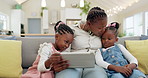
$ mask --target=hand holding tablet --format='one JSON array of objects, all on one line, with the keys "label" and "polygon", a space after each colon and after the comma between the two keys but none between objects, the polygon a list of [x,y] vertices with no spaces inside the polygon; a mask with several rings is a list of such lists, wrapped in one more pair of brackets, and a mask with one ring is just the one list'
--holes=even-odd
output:
[{"label": "hand holding tablet", "polygon": [[71,68],[77,68],[81,67],[79,68],[93,67],[95,66],[95,56],[93,52],[64,52],[60,54],[63,56],[61,57],[65,60],[68,60],[70,66],[68,67]]}]

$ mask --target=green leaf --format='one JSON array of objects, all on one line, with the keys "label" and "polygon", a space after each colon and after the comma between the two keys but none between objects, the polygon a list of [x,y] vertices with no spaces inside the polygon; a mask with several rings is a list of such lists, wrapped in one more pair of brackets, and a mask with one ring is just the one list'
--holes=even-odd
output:
[{"label": "green leaf", "polygon": [[80,13],[81,17],[83,13],[84,14],[87,15],[90,8],[90,4],[92,3],[85,1],[87,0],[84,0],[84,7],[78,7],[80,6],[76,7],[82,10],[82,12]]}]

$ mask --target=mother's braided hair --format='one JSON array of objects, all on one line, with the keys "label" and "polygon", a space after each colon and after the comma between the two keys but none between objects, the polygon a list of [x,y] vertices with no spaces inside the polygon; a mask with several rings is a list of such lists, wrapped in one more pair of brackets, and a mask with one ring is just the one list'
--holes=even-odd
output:
[{"label": "mother's braided hair", "polygon": [[99,7],[95,7],[91,9],[90,10],[88,13],[86,20],[92,23],[94,23],[98,20],[102,20],[107,17],[107,15],[104,10]]}]

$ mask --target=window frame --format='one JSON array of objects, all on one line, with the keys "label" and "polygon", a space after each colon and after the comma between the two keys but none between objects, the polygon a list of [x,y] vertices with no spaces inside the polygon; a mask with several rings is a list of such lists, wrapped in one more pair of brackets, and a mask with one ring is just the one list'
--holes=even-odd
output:
[{"label": "window frame", "polygon": [[[3,25],[2,30],[9,30],[10,29],[9,26],[9,16],[8,15],[1,12],[0,13],[0,20],[2,20],[3,21],[5,25]],[[3,18],[4,18],[4,19],[3,20]]]},{"label": "window frame", "polygon": [[[148,12],[142,12],[135,14],[131,16],[126,17],[124,20],[124,25],[125,27],[123,29],[124,32],[126,32],[126,36],[137,36],[144,35],[148,35],[148,23],[145,21],[148,21]],[[140,18],[141,18],[142,22],[141,27],[142,25],[141,30],[141,34],[140,35],[135,32],[135,31],[139,31],[135,29],[137,29],[137,25],[136,22],[137,24],[136,19],[137,21],[136,16],[137,15],[139,14],[142,14]],[[134,23],[132,24],[133,26],[129,28],[127,28],[127,23],[126,23],[128,18],[130,18],[131,17],[134,19],[130,20]],[[129,29],[133,29],[133,35],[129,35],[129,33],[127,33],[127,29],[128,31]]]}]

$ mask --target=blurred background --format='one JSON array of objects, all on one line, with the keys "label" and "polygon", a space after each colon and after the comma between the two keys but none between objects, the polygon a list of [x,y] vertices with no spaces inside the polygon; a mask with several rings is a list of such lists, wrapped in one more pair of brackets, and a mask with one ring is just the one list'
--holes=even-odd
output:
[{"label": "blurred background", "polygon": [[65,22],[68,26],[73,26],[77,24],[81,21],[85,21],[86,20],[86,16],[89,9],[96,6],[100,7],[105,10],[108,16],[108,23],[113,22],[115,21],[120,23],[119,35],[120,37],[125,36],[133,36],[148,35],[148,4],[148,0],[0,0],[0,29],[2,33],[0,33],[2,36],[3,34],[10,35],[20,36],[23,35],[27,35],[31,34],[32,35],[36,34],[43,35],[54,35],[54,32],[53,28],[56,22],[60,20]]}]

